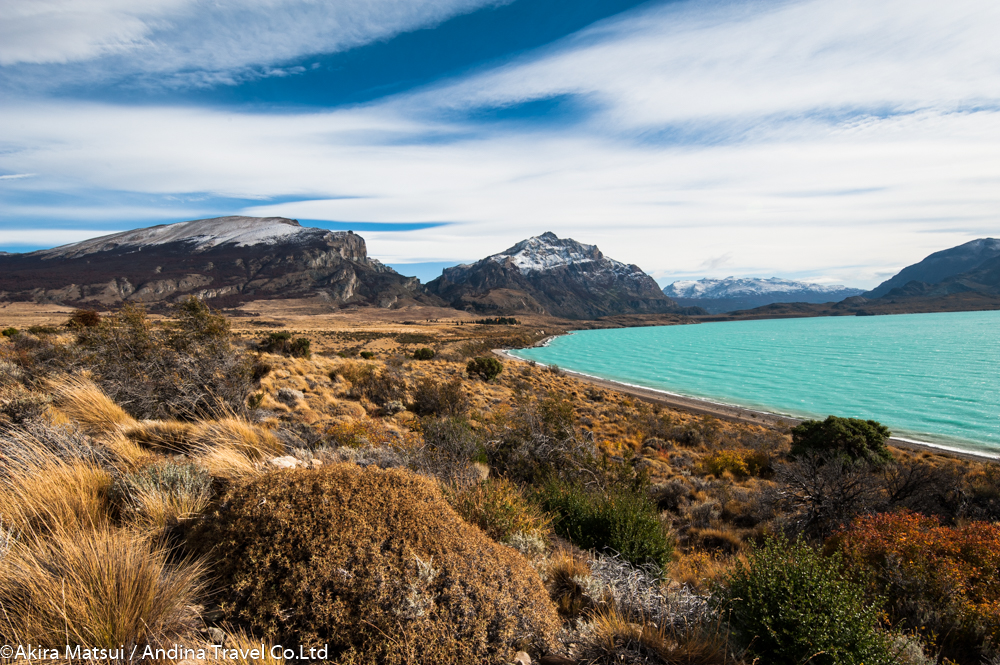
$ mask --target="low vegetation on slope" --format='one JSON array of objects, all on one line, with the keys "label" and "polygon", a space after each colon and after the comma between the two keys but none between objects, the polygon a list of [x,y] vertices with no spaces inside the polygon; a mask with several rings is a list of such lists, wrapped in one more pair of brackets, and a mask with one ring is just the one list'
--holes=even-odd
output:
[{"label": "low vegetation on slope", "polygon": [[511,663],[519,650],[552,663],[946,663],[1000,663],[1000,613],[996,521],[1000,520],[1000,472],[997,465],[887,448],[880,424],[837,417],[785,431],[682,414],[530,364],[498,360],[488,350],[537,340],[543,333],[528,326],[373,324],[368,329],[280,330],[266,320],[234,332],[230,322],[190,299],[164,320],[129,307],[110,315],[77,312],[64,327],[35,326],[0,337],[0,643],[60,647],[145,647],[270,644],[328,646],[327,659],[339,663]]}]

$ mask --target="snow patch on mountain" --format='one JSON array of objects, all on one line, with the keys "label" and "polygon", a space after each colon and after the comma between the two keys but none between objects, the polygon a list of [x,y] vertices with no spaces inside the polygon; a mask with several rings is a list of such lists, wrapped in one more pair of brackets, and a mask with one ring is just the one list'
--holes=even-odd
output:
[{"label": "snow patch on mountain", "polygon": [[541,235],[529,238],[500,253],[487,257],[487,259],[500,264],[513,264],[523,274],[548,270],[567,265],[601,261],[604,268],[623,273],[631,272],[626,264],[604,257],[596,245],[587,245],[571,239],[560,239],[553,233],[547,232]]},{"label": "snow patch on mountain", "polygon": [[712,299],[733,298],[781,293],[782,294],[841,294],[848,291],[855,291],[854,295],[862,293],[861,289],[854,289],[841,285],[826,285],[776,278],[736,278],[731,276],[724,279],[679,280],[662,289],[666,295],[673,298],[705,298]]},{"label": "snow patch on mountain", "polygon": [[114,234],[67,245],[37,253],[44,258],[74,258],[98,252],[180,242],[191,244],[191,252],[203,251],[220,245],[229,244],[242,247],[264,244],[271,245],[296,240],[295,236],[311,236],[317,233],[326,234],[325,230],[302,227],[296,220],[277,217],[262,218],[238,216],[228,216],[162,225]]}]

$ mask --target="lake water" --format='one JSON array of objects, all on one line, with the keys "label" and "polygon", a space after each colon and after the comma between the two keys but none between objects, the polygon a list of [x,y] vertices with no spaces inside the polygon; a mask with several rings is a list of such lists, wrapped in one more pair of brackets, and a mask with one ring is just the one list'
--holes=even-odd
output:
[{"label": "lake water", "polygon": [[828,414],[879,420],[901,438],[1000,456],[1000,311],[856,317],[837,317],[727,322],[674,326],[582,331],[552,339],[547,346],[513,351],[514,355],[597,377],[711,401],[803,418],[825,418]]}]

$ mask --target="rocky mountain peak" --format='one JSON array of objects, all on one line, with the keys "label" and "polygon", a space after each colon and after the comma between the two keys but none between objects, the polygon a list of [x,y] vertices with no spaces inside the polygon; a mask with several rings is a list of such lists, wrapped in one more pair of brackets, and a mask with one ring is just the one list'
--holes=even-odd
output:
[{"label": "rocky mountain peak", "polygon": [[[545,271],[561,266],[603,260],[604,256],[596,246],[583,244],[569,238],[561,239],[551,232],[547,232],[522,241],[502,252],[486,258],[496,263],[513,265],[524,274],[536,271]],[[626,268],[625,264],[608,259],[616,267]]]}]

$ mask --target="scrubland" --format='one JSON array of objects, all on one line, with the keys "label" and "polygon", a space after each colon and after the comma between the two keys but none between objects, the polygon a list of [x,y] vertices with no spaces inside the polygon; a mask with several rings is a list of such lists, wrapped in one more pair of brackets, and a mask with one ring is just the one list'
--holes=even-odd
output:
[{"label": "scrubland", "polygon": [[[835,440],[811,449],[787,430],[685,414],[528,363],[485,360],[493,348],[530,344],[553,331],[512,321],[483,326],[466,321],[380,321],[315,329],[259,318],[225,319],[192,299],[156,321],[135,307],[100,317],[77,313],[65,324],[6,329],[0,341],[0,644],[97,648],[275,644],[328,648],[327,659],[339,663],[512,663],[519,651],[547,663],[961,663],[1000,663],[1000,472],[995,464],[895,449],[852,447]],[[265,653],[242,661],[277,660]]]}]

